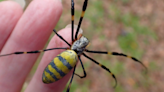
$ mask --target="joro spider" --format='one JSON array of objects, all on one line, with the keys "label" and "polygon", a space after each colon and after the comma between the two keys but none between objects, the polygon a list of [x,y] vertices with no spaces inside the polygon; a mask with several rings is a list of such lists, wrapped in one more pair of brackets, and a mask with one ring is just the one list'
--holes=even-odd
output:
[{"label": "joro spider", "polygon": [[[58,55],[48,64],[43,73],[42,80],[43,82],[49,84],[47,83],[52,83],[61,79],[62,78],[74,68],[73,72],[69,85],[67,89],[67,92],[69,92],[74,75],[76,75],[80,77],[80,78],[84,78],[86,77],[86,73],[81,59],[80,56],[82,55],[87,58],[101,67],[105,70],[108,71],[115,80],[115,82],[116,82],[114,87],[116,87],[117,83],[117,80],[114,74],[112,74],[110,70],[105,66],[101,64],[95,60],[86,55],[84,52],[92,53],[105,54],[118,56],[122,56],[133,59],[135,61],[141,64],[146,70],[147,72],[147,69],[143,63],[135,58],[122,53],[113,52],[103,51],[93,51],[86,49],[86,47],[89,43],[89,40],[85,37],[81,35],[83,34],[78,35],[79,31],[83,18],[85,11],[87,7],[88,0],[85,0],[83,6],[81,15],[77,29],[74,38],[73,32],[74,34],[74,0],[71,0],[71,7],[72,23],[71,28],[72,26],[72,45],[68,43],[65,39],[56,32],[56,30],[53,30],[57,36],[61,39],[67,44],[68,44],[69,48],[65,47],[66,48],[53,48],[41,50],[25,52],[16,52],[8,54],[0,55],[0,57],[5,56],[11,55],[14,54],[26,54],[35,53],[39,53],[51,50],[62,49],[63,49],[67,50]],[[78,58],[80,62],[83,70],[84,75],[82,76],[79,75],[75,73],[76,65],[78,60]]]}]

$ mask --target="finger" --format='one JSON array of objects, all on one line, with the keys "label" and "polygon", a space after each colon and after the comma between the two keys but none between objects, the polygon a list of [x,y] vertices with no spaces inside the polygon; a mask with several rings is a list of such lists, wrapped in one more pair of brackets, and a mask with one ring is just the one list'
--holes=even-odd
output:
[{"label": "finger", "polygon": [[1,51],[4,45],[11,33],[15,26],[17,22],[21,16],[23,12],[22,8],[16,3],[12,1],[4,1],[0,3],[0,40],[1,38],[0,45],[0,51]]},{"label": "finger", "polygon": [[[49,51],[45,52],[45,53],[39,65],[35,74],[30,83],[25,92],[55,92],[53,91],[58,92],[62,92],[62,90],[66,87],[66,83],[67,83],[73,71],[70,72],[65,76],[61,79],[53,83],[49,84],[44,84],[42,81],[42,75],[45,68],[50,62],[54,58],[60,53],[65,50],[51,50],[53,51]],[[67,44],[58,37],[55,35],[50,42],[47,48],[64,47],[70,47]],[[66,40],[70,43],[71,43],[71,28],[66,28],[60,31],[59,32],[60,35]]]},{"label": "finger", "polygon": [[[25,51],[38,50],[43,48],[49,37],[51,33],[53,28],[56,24],[61,14],[62,8],[60,1],[56,0],[39,0],[39,3],[37,0],[33,0],[22,16],[18,22],[15,28],[10,37],[6,43],[1,53],[2,54],[9,53],[17,51]],[[25,79],[27,75],[31,69],[39,54],[28,54],[24,55],[14,55],[3,57],[0,58],[0,78],[4,80],[0,80],[0,87],[1,91],[6,92],[18,92],[20,91]]]}]

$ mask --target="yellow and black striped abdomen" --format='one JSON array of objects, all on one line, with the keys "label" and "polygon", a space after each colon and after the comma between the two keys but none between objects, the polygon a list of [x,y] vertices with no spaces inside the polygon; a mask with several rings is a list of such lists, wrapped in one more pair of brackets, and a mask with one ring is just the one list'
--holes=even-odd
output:
[{"label": "yellow and black striped abdomen", "polygon": [[45,69],[43,73],[42,80],[44,83],[52,83],[60,79],[66,75],[75,65],[78,59],[78,57],[75,51],[71,50],[67,50],[63,52],[53,59],[48,65]]}]

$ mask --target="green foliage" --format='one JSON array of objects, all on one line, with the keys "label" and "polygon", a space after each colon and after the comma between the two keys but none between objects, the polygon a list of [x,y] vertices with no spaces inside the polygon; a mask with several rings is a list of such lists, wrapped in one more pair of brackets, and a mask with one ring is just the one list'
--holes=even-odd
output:
[{"label": "green foliage", "polygon": [[[83,83],[83,85],[79,84],[77,81],[73,81],[71,85],[71,90],[70,88],[71,92],[76,92],[77,89],[79,89],[83,92],[87,92],[88,90],[89,84],[90,86],[90,81],[88,80],[84,80]],[[69,84],[69,83],[68,81],[67,85],[63,91],[64,92],[66,92],[67,88]]]},{"label": "green foliage", "polygon": [[123,4],[127,4],[132,0],[113,0],[116,2],[122,2]]},{"label": "green foliage", "polygon": [[112,67],[111,65],[111,69],[114,74],[118,76],[122,76],[123,74],[124,69],[125,71],[124,67],[125,69],[124,64],[123,62],[119,62],[119,61]]},{"label": "green foliage", "polygon": [[[86,30],[94,30],[94,33],[96,31],[97,32],[101,32],[102,28],[101,24],[102,26],[104,23],[104,18],[103,20],[104,15],[104,11],[102,1],[95,1],[97,2],[92,1],[88,3],[91,5],[89,5],[87,10],[85,14],[85,19],[89,20],[92,24],[92,27],[91,25],[89,29]],[[90,7],[91,6],[93,7]]]},{"label": "green foliage", "polygon": [[160,69],[157,65],[156,62],[151,62],[150,61],[149,66],[152,72],[153,70],[156,71],[160,71]]},{"label": "green foliage", "polygon": [[[137,16],[130,13],[122,14],[121,10],[113,4],[109,7],[113,12],[113,15],[109,15],[109,18],[113,19],[113,21],[117,22],[115,23],[123,24],[124,27],[123,32],[124,30],[125,34],[119,36],[118,38],[118,42],[120,46],[124,52],[128,52],[134,55],[134,56],[141,57],[143,52],[142,53],[142,49],[139,46],[140,42],[137,41],[141,39],[137,37],[143,37],[141,36],[148,37],[149,37],[153,39],[157,39],[157,37],[155,33],[150,29],[147,27],[140,24],[140,20]],[[143,38],[142,41],[145,41],[145,44],[149,42],[148,41],[147,38]]]},{"label": "green foliage", "polygon": [[116,88],[115,87],[115,92],[125,92],[125,90],[122,86],[118,84]]}]

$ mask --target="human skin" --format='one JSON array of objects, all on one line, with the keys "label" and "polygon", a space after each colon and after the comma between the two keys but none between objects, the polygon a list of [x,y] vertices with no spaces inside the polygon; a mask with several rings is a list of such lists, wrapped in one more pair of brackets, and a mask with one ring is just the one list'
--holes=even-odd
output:
[{"label": "human skin", "polygon": [[[62,11],[62,6],[60,0],[33,0],[24,13],[23,12],[22,8],[16,3],[11,1],[4,1],[0,3],[0,54],[7,54],[20,51],[29,51],[42,50],[45,45],[53,29],[57,23],[61,15]],[[12,55],[0,57],[0,88],[1,92],[20,92],[22,88],[23,84],[31,69],[38,57],[40,53],[36,54],[30,54]],[[60,80],[56,82],[49,84],[44,84],[42,81],[42,74],[45,68],[52,59],[64,50],[52,50],[44,53],[44,54],[32,79],[29,84],[25,90],[25,92],[61,92],[66,86],[66,84],[71,76],[73,70]],[[67,47],[69,46],[58,37],[54,36],[51,40],[47,48],[63,47]],[[71,35],[67,35],[72,33],[71,32],[71,28],[65,28],[61,30],[60,29],[59,34],[62,36],[70,43],[71,43]]]}]

